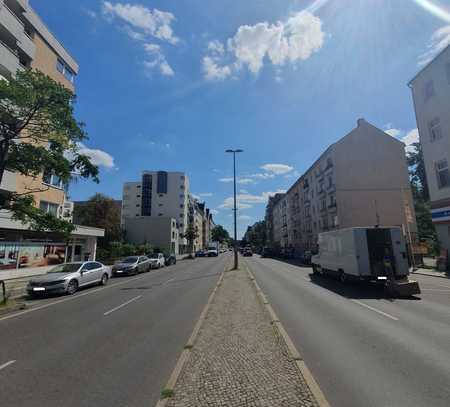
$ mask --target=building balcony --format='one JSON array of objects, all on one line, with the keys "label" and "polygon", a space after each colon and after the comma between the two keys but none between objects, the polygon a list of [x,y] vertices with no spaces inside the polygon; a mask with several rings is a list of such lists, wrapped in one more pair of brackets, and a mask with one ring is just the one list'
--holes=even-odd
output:
[{"label": "building balcony", "polygon": [[33,59],[35,54],[35,46],[33,41],[31,37],[26,33],[24,24],[5,4],[0,4],[0,23],[15,39],[17,41],[17,45],[29,58]]},{"label": "building balcony", "polygon": [[335,192],[336,190],[336,186],[333,184],[327,187],[327,192],[332,193],[330,192]]},{"label": "building balcony", "polygon": [[[24,68],[21,64],[20,65],[18,52],[13,50],[4,43],[0,41],[0,67],[3,67],[3,70],[6,70],[8,74],[15,74],[19,70]],[[0,73],[2,73],[1,71],[0,69]]]},{"label": "building balcony", "polygon": [[320,190],[318,192],[318,196],[319,198],[324,197],[326,193],[325,189]]},{"label": "building balcony", "polygon": [[337,211],[337,207],[336,203],[329,205],[328,208],[329,212],[334,213]]}]

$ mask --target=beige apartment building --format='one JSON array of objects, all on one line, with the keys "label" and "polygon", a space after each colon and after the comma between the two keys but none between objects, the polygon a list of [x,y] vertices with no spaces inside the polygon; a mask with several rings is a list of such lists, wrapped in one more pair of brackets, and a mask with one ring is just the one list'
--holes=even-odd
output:
[{"label": "beige apartment building", "polygon": [[319,233],[340,228],[363,226],[399,226],[414,239],[417,232],[413,203],[405,155],[404,144],[364,120],[360,118],[355,129],[327,149],[313,164],[291,187],[286,194],[277,194],[269,203],[266,214],[269,238],[274,246],[291,249],[297,253],[316,248]]},{"label": "beige apartment building", "polygon": [[[28,0],[0,0],[0,80],[7,80],[15,75],[17,71],[30,68],[39,70],[74,92],[74,79],[78,72],[78,64],[46,26],[31,6]],[[69,245],[61,241],[61,237],[50,233],[40,234],[28,230],[28,226],[12,220],[8,211],[0,211],[0,270],[21,267],[41,266],[49,262],[58,262],[62,259],[70,260],[95,259],[97,237],[103,236],[104,230],[77,226]],[[43,190],[33,193],[36,205],[42,209],[66,220],[72,221],[73,203],[67,200],[67,187],[58,178],[49,173],[44,173],[37,177],[28,177],[18,174],[7,172],[1,184],[0,189],[12,192],[26,193],[32,190]]]},{"label": "beige apartment building", "polygon": [[441,247],[448,252],[450,251],[450,171],[449,167],[450,161],[450,46],[448,46],[419,72],[409,83],[412,92],[419,135],[425,162],[425,167],[431,202],[431,213]]}]

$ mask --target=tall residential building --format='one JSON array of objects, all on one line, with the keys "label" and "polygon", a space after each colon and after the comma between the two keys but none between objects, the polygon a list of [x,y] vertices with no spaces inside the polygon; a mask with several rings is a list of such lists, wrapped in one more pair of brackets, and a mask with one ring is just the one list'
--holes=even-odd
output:
[{"label": "tall residential building", "polygon": [[[134,218],[151,218],[160,217],[169,218],[174,220],[179,234],[179,250],[183,253],[188,242],[182,237],[186,231],[189,220],[189,203],[190,199],[189,188],[189,179],[184,173],[180,172],[152,171],[144,171],[141,178],[140,182],[129,182],[125,183],[123,188],[122,211],[122,225],[126,232],[131,228],[127,224],[127,219]],[[152,231],[146,226],[146,232],[140,235],[142,239],[146,240],[150,243],[154,240],[152,236]],[[132,227],[136,226],[135,220]]]},{"label": "tall residential building", "polygon": [[385,226],[403,226],[405,233],[409,232],[414,240],[417,231],[404,148],[404,144],[360,118],[356,128],[344,137],[329,147],[314,163],[291,187],[286,194],[278,194],[269,201],[266,217],[269,238],[275,246],[292,249],[299,252],[317,247],[318,233],[339,228],[376,225]]},{"label": "tall residential building", "polygon": [[427,180],[430,194],[432,217],[438,236],[442,248],[450,252],[450,172],[449,168],[450,160],[450,46],[447,46],[440,54],[420,71],[409,83],[413,97],[417,123],[424,157]]},{"label": "tall residential building", "polygon": [[[74,91],[74,79],[78,72],[78,64],[46,26],[30,5],[28,0],[0,0],[0,80],[10,80],[18,71],[28,68],[39,70],[72,91]],[[86,258],[95,259],[96,239],[104,234],[103,230],[93,228],[77,227],[68,246],[60,236],[49,233],[37,233],[28,230],[28,226],[12,220],[9,212],[0,210],[0,268],[23,267],[39,263],[41,265],[49,261],[49,255],[56,256],[56,251],[58,259],[79,260]],[[7,172],[2,180],[0,189],[11,192],[26,193],[31,190],[43,190],[33,194],[36,205],[42,209],[71,222],[73,205],[67,198],[66,187],[58,177],[44,171],[40,176],[33,177]]]}]

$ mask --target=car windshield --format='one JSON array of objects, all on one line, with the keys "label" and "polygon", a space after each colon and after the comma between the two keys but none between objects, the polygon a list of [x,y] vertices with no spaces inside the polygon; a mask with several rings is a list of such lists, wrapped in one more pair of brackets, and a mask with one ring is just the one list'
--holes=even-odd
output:
[{"label": "car windshield", "polygon": [[147,256],[151,259],[157,259],[158,258],[158,254],[152,254],[149,256]]},{"label": "car windshield", "polygon": [[123,263],[134,263],[138,261],[138,257],[136,256],[130,256],[132,257],[128,257],[120,261]]},{"label": "car windshield", "polygon": [[48,273],[71,273],[75,272],[80,268],[81,264],[82,263],[64,263],[66,264],[61,264],[55,267],[48,271]]}]

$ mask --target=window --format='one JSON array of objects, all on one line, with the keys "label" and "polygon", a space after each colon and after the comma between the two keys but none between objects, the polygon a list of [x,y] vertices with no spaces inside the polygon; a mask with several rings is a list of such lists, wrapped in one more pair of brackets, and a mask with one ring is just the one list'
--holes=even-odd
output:
[{"label": "window", "polygon": [[182,204],[180,204],[180,208],[183,209],[184,207],[184,205]]},{"label": "window", "polygon": [[43,178],[43,183],[62,189],[63,187],[63,183],[61,179],[57,176],[50,173],[46,171],[44,171]]},{"label": "window", "polygon": [[152,200],[152,175],[148,174],[144,174],[142,178],[142,196],[141,200],[142,208],[142,215],[145,216],[151,216],[151,212],[152,206],[151,204]]},{"label": "window", "polygon": [[51,215],[57,216],[58,209],[59,205],[54,203],[52,203],[45,201],[40,201],[40,209],[45,212],[48,213],[53,214]]},{"label": "window", "polygon": [[429,122],[430,139],[431,143],[442,138],[442,132],[440,124],[440,119],[438,116]]},{"label": "window", "polygon": [[64,64],[59,58],[57,61],[57,67],[56,65],[58,72],[63,73],[64,73]]},{"label": "window", "polygon": [[140,207],[140,204],[136,204],[136,207]]},{"label": "window", "polygon": [[163,216],[163,213],[159,213],[158,216]]},{"label": "window", "polygon": [[436,163],[436,167],[438,184],[439,188],[443,188],[448,187],[450,186],[450,174],[447,160],[445,159]]},{"label": "window", "polygon": [[160,194],[166,194],[167,192],[168,176],[167,172],[163,171],[159,171],[157,174],[157,193]]},{"label": "window", "polygon": [[435,94],[433,81],[431,80],[425,84],[424,93],[424,100],[427,101]]},{"label": "window", "polygon": [[75,76],[72,70],[66,66],[64,70],[64,74],[65,78],[71,82],[73,82]]}]

